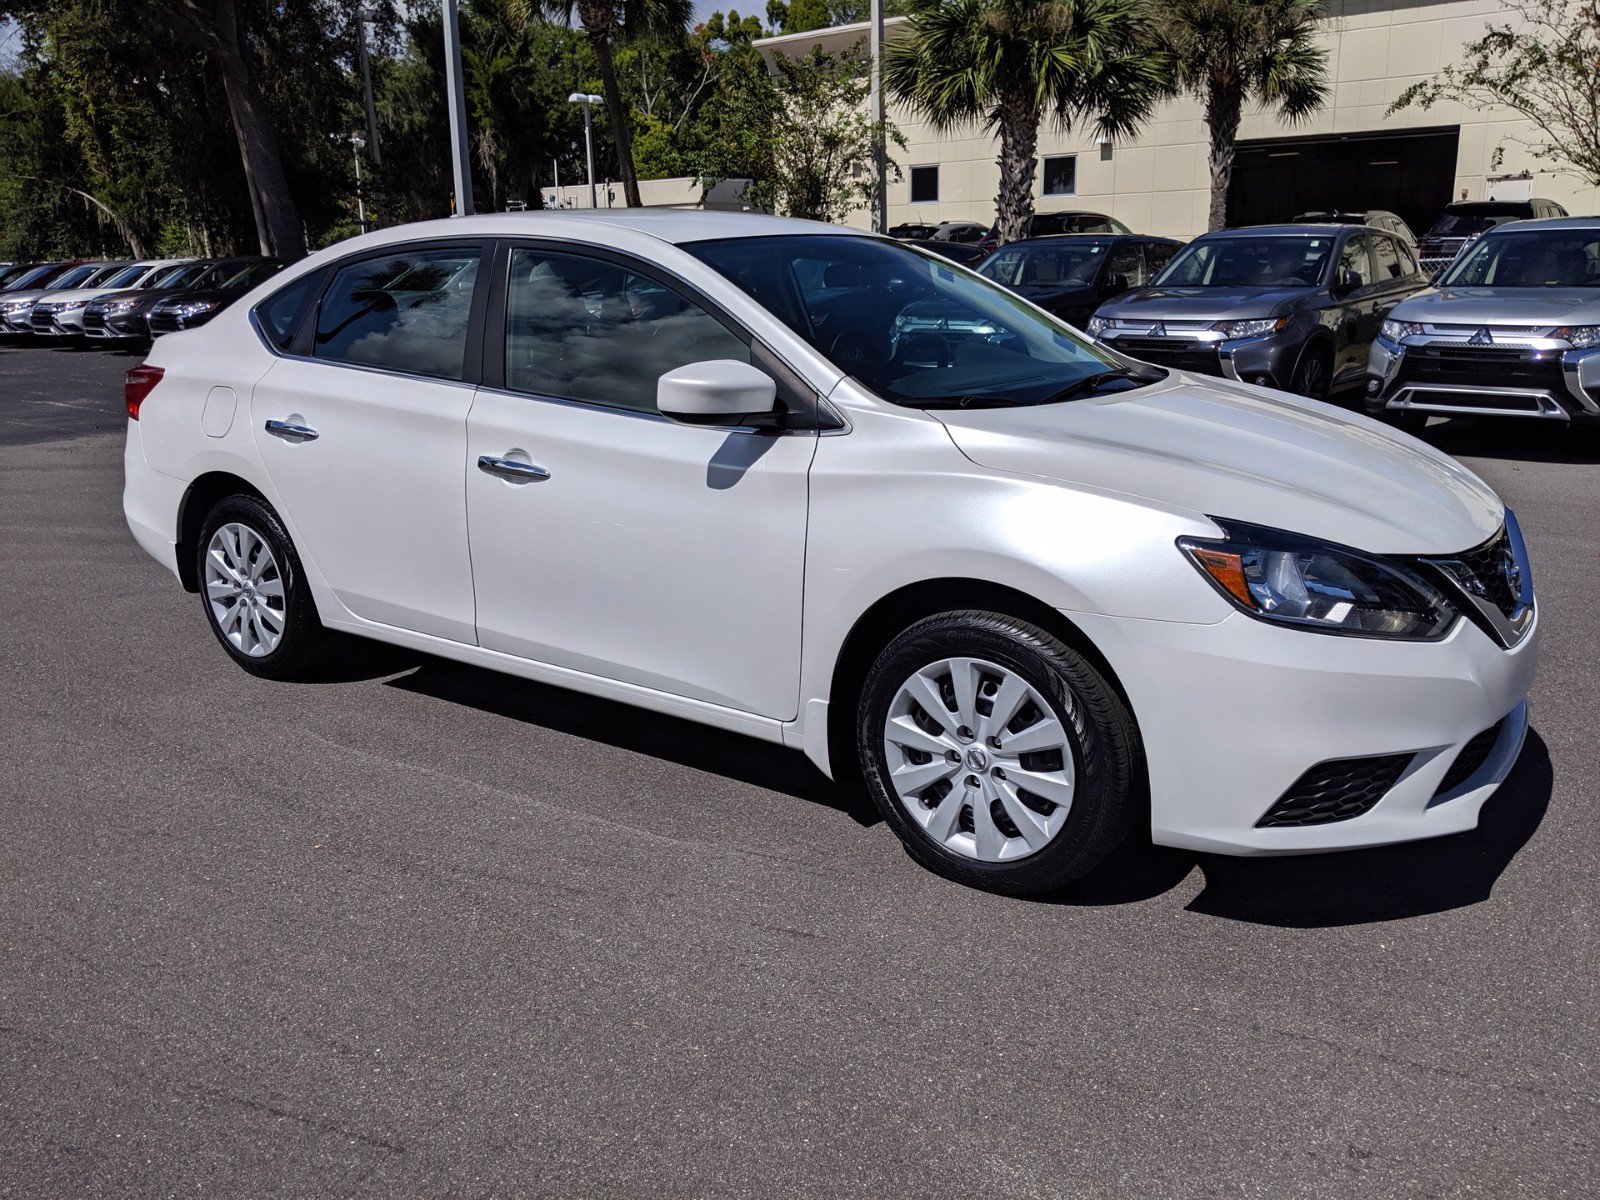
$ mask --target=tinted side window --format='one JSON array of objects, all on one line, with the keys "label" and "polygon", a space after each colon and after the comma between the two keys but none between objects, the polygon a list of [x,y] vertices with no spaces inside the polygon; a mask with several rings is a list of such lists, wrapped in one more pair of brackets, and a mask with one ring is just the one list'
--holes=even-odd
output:
[{"label": "tinted side window", "polygon": [[1420,267],[1410,245],[1402,240],[1397,242],[1397,249],[1400,256],[1403,274],[1407,276],[1413,276],[1419,273]]},{"label": "tinted side window", "polygon": [[1366,236],[1358,234],[1349,238],[1341,251],[1339,266],[1341,270],[1348,270],[1356,274],[1359,279],[1357,286],[1364,286],[1372,281],[1372,272],[1368,261]]},{"label": "tinted side window", "polygon": [[1130,288],[1144,286],[1147,281],[1144,257],[1141,247],[1138,243],[1126,243],[1117,247],[1111,256],[1107,267],[1108,273],[1115,273],[1124,276]]},{"label": "tinted side window", "polygon": [[[506,318],[505,385],[514,390],[636,411],[656,412],[657,379],[666,372],[691,363],[716,359],[751,360],[747,345],[702,308],[660,282],[604,260],[521,247],[511,254]],[[851,282],[829,266],[812,283],[823,292],[851,291]]]},{"label": "tinted side window", "polygon": [[316,357],[455,381],[463,378],[466,341],[473,291],[481,253],[477,246],[395,253],[353,264],[337,271],[319,307],[313,353]]},{"label": "tinted side window", "polygon": [[1145,255],[1147,266],[1148,275],[1152,280],[1167,265],[1180,247],[1164,243],[1146,243],[1145,248]]},{"label": "tinted side window", "polygon": [[314,271],[290,284],[257,305],[255,311],[261,330],[271,344],[282,351],[288,348],[305,306],[320,284],[322,273]]},{"label": "tinted side window", "polygon": [[1397,244],[1392,238],[1385,236],[1375,236],[1370,239],[1375,280],[1380,283],[1390,282],[1403,277],[1406,273],[1403,268]]}]

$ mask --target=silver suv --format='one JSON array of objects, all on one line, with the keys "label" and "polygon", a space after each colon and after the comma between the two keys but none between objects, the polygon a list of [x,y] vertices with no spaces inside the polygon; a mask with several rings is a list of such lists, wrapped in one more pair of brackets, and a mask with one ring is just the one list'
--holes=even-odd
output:
[{"label": "silver suv", "polygon": [[1384,322],[1368,356],[1367,409],[1399,425],[1420,428],[1430,414],[1536,417],[1570,423],[1600,423],[1600,217],[1515,222],[1486,232],[1430,288],[1398,304]]}]

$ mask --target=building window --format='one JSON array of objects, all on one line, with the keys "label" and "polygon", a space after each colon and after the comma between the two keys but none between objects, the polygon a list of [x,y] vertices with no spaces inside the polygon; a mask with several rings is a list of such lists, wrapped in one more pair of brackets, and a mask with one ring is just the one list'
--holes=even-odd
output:
[{"label": "building window", "polygon": [[910,203],[938,202],[938,175],[939,169],[937,165],[912,166],[910,181]]},{"label": "building window", "polygon": [[1076,155],[1045,157],[1043,175],[1043,194],[1048,195],[1075,195],[1076,173]]}]

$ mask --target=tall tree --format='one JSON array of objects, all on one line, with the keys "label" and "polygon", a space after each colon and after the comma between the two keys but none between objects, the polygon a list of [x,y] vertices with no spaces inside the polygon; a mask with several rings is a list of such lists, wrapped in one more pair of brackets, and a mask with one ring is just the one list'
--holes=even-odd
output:
[{"label": "tall tree", "polygon": [[889,92],[940,132],[977,125],[996,130],[1000,141],[997,206],[1000,242],[1025,238],[1033,211],[1039,128],[1047,117],[1064,132],[1090,121],[1101,136],[1127,137],[1142,125],[1163,93],[1163,81],[1143,49],[1147,20],[1134,0],[926,0],[910,14],[906,35],[889,45],[885,58],[885,82]]},{"label": "tall tree", "polygon": [[615,67],[614,52],[619,45],[647,35],[683,35],[692,13],[693,0],[517,0],[517,9],[527,21],[539,14],[570,23],[575,16],[595,54],[618,163],[618,173],[624,187],[625,203],[632,208],[642,205],[633,155],[629,109],[625,103]]},{"label": "tall tree", "polygon": [[1202,104],[1209,137],[1210,198],[1208,229],[1223,229],[1239,126],[1246,104],[1259,104],[1275,111],[1280,120],[1294,125],[1322,107],[1327,98],[1326,51],[1319,42],[1317,28],[1322,12],[1322,0],[1164,0],[1154,18],[1154,53],[1152,58],[1177,91],[1195,96]]},{"label": "tall tree", "polygon": [[[1514,110],[1534,125],[1542,136],[1522,140],[1533,157],[1579,177],[1592,187],[1600,188],[1600,5],[1593,0],[1503,0],[1505,15],[1516,19],[1505,23],[1490,23],[1482,37],[1462,47],[1459,64],[1447,64],[1439,74],[1408,87],[1389,109],[1390,114],[1415,104],[1425,110],[1439,100],[1454,100],[1476,111]],[[1497,163],[1504,147],[1496,147]]]},{"label": "tall tree", "polygon": [[167,26],[175,36],[204,52],[220,73],[250,194],[262,253],[291,259],[304,256],[306,249],[304,234],[284,168],[272,119],[252,62],[236,0],[162,0],[149,6],[148,11]]}]

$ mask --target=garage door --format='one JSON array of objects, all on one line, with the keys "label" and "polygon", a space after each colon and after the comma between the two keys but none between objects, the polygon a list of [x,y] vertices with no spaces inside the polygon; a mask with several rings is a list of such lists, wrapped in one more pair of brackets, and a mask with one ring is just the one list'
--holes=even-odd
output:
[{"label": "garage door", "polygon": [[1391,133],[1320,135],[1238,143],[1228,202],[1229,226],[1286,222],[1299,213],[1316,210],[1357,211],[1382,208],[1400,215],[1420,237],[1450,200],[1456,172],[1459,126]]}]

